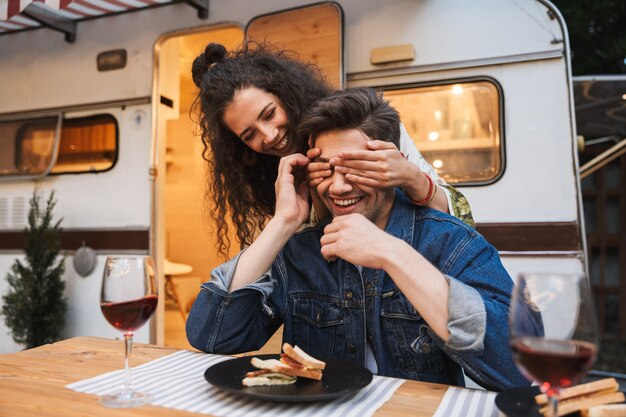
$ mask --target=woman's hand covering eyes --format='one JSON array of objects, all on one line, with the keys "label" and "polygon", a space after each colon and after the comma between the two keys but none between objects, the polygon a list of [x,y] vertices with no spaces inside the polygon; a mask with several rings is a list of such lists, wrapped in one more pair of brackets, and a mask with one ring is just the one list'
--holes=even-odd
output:
[{"label": "woman's hand covering eyes", "polygon": [[319,148],[312,148],[307,151],[307,156],[311,161],[307,167],[309,185],[313,188],[320,184],[324,179],[332,175],[333,169],[329,162],[320,160],[319,156],[321,152]]}]

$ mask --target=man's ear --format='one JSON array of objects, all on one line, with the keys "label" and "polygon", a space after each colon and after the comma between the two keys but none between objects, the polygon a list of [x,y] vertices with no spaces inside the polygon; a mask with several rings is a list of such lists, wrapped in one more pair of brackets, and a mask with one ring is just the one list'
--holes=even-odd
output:
[{"label": "man's ear", "polygon": [[312,134],[310,134],[308,139],[308,143],[309,149],[311,149],[315,147],[315,139]]}]

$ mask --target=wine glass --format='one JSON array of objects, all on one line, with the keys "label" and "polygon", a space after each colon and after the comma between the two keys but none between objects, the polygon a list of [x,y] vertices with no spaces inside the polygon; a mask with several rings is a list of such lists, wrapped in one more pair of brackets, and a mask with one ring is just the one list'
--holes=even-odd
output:
[{"label": "wine glass", "polygon": [[517,277],[514,287],[509,319],[513,357],[520,371],[529,379],[538,383],[542,392],[548,396],[547,417],[558,416],[558,395],[561,389],[579,383],[595,361],[598,348],[598,336],[594,305],[588,279],[582,274],[544,274],[526,273]]},{"label": "wine glass", "polygon": [[155,311],[158,302],[156,268],[151,256],[122,256],[120,257],[108,257],[105,263],[100,300],[102,313],[108,322],[117,329],[124,332],[125,348],[125,378],[122,388],[113,394],[100,397],[100,402],[105,406],[115,408],[126,408],[135,407],[147,404],[151,401],[151,395],[134,391],[131,382],[130,366],[129,362],[132,349],[132,342],[133,332],[145,324]]}]

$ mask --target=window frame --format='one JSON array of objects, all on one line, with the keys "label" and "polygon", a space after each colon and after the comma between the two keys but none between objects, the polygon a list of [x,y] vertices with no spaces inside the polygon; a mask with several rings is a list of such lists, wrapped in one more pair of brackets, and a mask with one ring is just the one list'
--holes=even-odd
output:
[{"label": "window frame", "polygon": [[498,126],[500,130],[500,148],[499,152],[501,160],[501,168],[493,178],[483,181],[474,181],[458,182],[453,184],[454,188],[463,187],[470,187],[487,186],[498,182],[503,176],[506,170],[507,163],[506,159],[505,104],[505,99],[502,86],[495,78],[488,76],[474,76],[470,77],[454,78],[421,82],[411,82],[399,84],[383,85],[378,85],[373,88],[383,92],[406,89],[427,87],[446,86],[451,86],[455,84],[461,84],[475,82],[485,82],[489,83],[495,87],[497,92],[499,101],[498,110],[499,121]]},{"label": "window frame", "polygon": [[[105,169],[93,171],[94,170],[58,172],[50,172],[46,175],[52,176],[67,175],[94,174],[104,173],[113,169],[117,165],[119,158],[119,124],[115,116],[110,113],[99,113],[87,116],[83,116],[68,118],[62,118],[62,124],[67,121],[77,120],[86,121],[90,119],[97,119],[108,118],[112,120],[115,128],[115,150],[111,166]],[[58,143],[57,155],[55,158],[55,165],[58,158],[60,146],[61,146],[62,126],[61,127]],[[55,167],[53,167],[49,169],[51,170]]]},{"label": "window frame", "polygon": [[[42,178],[62,175],[89,174],[97,174],[107,172],[113,169],[117,164],[119,160],[119,147],[120,143],[119,132],[119,123],[117,119],[113,114],[106,112],[77,117],[65,118],[65,112],[51,112],[33,113],[22,115],[9,115],[0,117],[0,123],[23,122],[23,125],[19,127],[14,138],[15,142],[15,154],[14,158],[18,156],[18,153],[24,138],[22,136],[27,127],[31,126],[36,123],[39,119],[51,118],[55,117],[57,119],[54,131],[54,138],[52,146],[52,153],[50,162],[44,171],[36,174],[21,174],[17,173],[5,174],[0,174],[0,182],[7,182],[23,180],[37,180]],[[108,119],[113,122],[115,129],[115,149],[112,163],[108,168],[100,170],[66,171],[68,172],[52,172],[57,163],[59,155],[61,144],[62,131],[64,123],[75,120],[88,121],[91,119]]]},{"label": "window frame", "polygon": [[42,172],[34,174],[18,174],[20,173],[4,174],[0,173],[0,181],[27,180],[39,179],[48,175],[56,163],[60,138],[61,127],[63,118],[61,112],[46,113],[34,114],[20,116],[9,116],[0,118],[0,123],[15,122],[25,122],[18,129],[14,138],[15,144],[14,158],[17,158],[23,137],[20,138],[27,126],[35,124],[37,120],[48,118],[57,118],[56,125],[54,129],[54,137],[52,145],[52,153],[49,164]]}]

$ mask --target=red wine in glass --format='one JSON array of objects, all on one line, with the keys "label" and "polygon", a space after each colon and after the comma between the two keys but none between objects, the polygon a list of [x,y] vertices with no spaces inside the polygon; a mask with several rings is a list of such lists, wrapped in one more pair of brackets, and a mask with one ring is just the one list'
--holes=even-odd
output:
[{"label": "red wine in glass", "polygon": [[125,349],[125,378],[121,389],[113,394],[100,397],[100,402],[107,407],[121,408],[137,407],[151,402],[151,395],[134,390],[131,383],[130,360],[132,349],[132,342],[133,332],[145,324],[155,311],[158,303],[156,270],[152,259],[148,256],[122,256],[120,257],[108,257],[105,264],[101,292],[100,303],[102,312],[107,321],[113,326],[124,333]]},{"label": "red wine in glass", "polygon": [[592,365],[597,355],[598,338],[594,304],[590,287],[587,277],[579,274],[543,273],[526,273],[516,277],[509,315],[509,322],[513,359],[520,370],[528,379],[538,383],[541,389],[549,398],[549,406],[545,417],[558,416],[558,396],[560,389],[579,383]]},{"label": "red wine in glass", "polygon": [[151,316],[155,310],[157,305],[158,299],[157,295],[150,295],[136,300],[121,302],[107,302],[101,304],[101,310],[107,321],[116,328],[122,331],[134,331],[141,327]]},{"label": "red wine in glass", "polygon": [[580,382],[593,363],[596,353],[596,346],[588,342],[572,340],[554,340],[535,337],[523,337],[512,343],[514,359],[524,371],[529,379],[541,381],[555,387],[565,388]]}]

